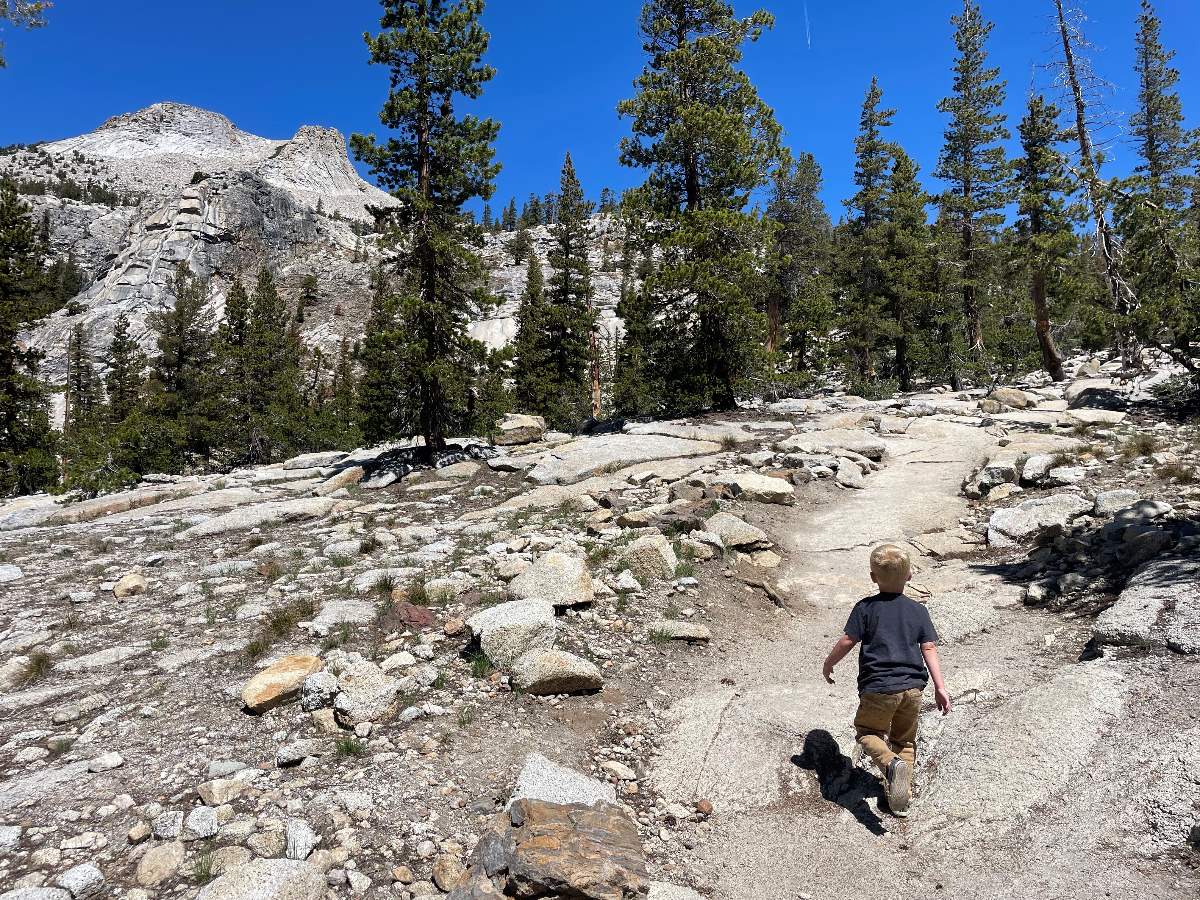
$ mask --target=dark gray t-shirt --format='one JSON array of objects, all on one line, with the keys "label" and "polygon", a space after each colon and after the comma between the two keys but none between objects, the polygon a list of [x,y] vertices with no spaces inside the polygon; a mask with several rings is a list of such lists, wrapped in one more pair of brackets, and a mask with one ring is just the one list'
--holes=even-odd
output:
[{"label": "dark gray t-shirt", "polygon": [[925,688],[928,676],[920,644],[937,641],[937,635],[926,608],[903,594],[881,592],[858,602],[853,608],[845,628],[845,635],[860,642],[858,687],[860,693],[894,693],[913,688]]}]

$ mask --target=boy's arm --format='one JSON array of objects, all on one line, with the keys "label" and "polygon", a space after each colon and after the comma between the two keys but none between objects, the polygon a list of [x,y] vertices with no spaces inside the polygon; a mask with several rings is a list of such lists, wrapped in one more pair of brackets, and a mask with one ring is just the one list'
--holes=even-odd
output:
[{"label": "boy's arm", "polygon": [[947,715],[951,712],[952,706],[951,699],[946,689],[940,669],[940,665],[935,642],[926,642],[921,645],[922,653],[935,688],[935,700],[943,715]]},{"label": "boy's arm", "polygon": [[835,644],[826,659],[823,666],[823,676],[828,683],[835,683],[832,675],[834,667],[843,659],[859,641],[844,634]]}]

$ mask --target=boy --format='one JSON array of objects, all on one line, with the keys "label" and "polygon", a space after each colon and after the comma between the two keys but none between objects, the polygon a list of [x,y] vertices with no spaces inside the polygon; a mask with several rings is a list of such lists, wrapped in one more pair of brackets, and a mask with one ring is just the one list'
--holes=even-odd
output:
[{"label": "boy", "polygon": [[936,648],[937,635],[926,608],[902,593],[911,577],[911,562],[906,552],[893,544],[877,546],[870,555],[870,576],[880,592],[855,604],[842,635],[825,660],[822,673],[827,681],[834,684],[833,669],[860,640],[858,687],[861,699],[854,722],[858,742],[884,776],[889,807],[897,817],[906,817],[910,802],[918,716],[924,689],[930,677],[934,683],[936,704],[944,716],[951,712],[951,702],[942,678]]}]

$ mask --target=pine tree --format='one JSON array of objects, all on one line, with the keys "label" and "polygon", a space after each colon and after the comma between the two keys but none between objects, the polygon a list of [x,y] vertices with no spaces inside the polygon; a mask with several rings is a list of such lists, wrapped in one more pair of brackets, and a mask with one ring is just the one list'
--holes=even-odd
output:
[{"label": "pine tree", "polygon": [[64,432],[69,436],[73,431],[90,427],[95,424],[104,402],[102,382],[96,370],[87,333],[82,322],[76,322],[68,338],[66,361]]},{"label": "pine tree", "polygon": [[1005,82],[998,79],[999,69],[987,65],[986,42],[994,25],[984,19],[976,0],[964,0],[962,15],[952,17],[958,54],[954,68],[953,93],[938,103],[938,110],[950,116],[935,176],[949,183],[941,202],[950,224],[959,234],[956,259],[967,345],[978,367],[985,361],[984,308],[988,291],[986,274],[993,261],[992,242],[1004,219],[1004,208],[1012,198],[1010,167],[1001,142],[1009,138],[1002,107],[1005,97]]},{"label": "pine tree", "polygon": [[598,212],[602,214],[609,214],[615,212],[617,207],[617,202],[615,194],[611,188],[606,187],[601,190],[599,203]]},{"label": "pine tree", "polygon": [[1053,381],[1064,380],[1063,361],[1052,333],[1051,297],[1061,296],[1064,270],[1075,251],[1077,241],[1067,209],[1067,198],[1072,188],[1067,172],[1067,159],[1057,148],[1060,135],[1058,122],[1059,110],[1040,95],[1030,95],[1027,112],[1019,127],[1023,156],[1014,164],[1018,188],[1017,248],[1028,282],[1028,292],[1043,364]]},{"label": "pine tree", "polygon": [[191,456],[206,458],[220,436],[221,405],[214,368],[213,341],[205,309],[208,285],[193,274],[185,263],[179,263],[167,293],[175,300],[147,317],[150,327],[157,332],[157,349],[148,384],[148,412],[154,423],[155,445],[154,458],[167,461],[163,468],[180,469]]},{"label": "pine tree", "polygon": [[931,280],[928,263],[933,247],[925,209],[928,199],[918,180],[919,166],[899,147],[893,149],[894,160],[882,206],[885,239],[881,267],[885,308],[892,324],[891,331],[893,347],[892,370],[901,391],[911,391],[918,358],[925,356],[921,346],[925,341],[924,326],[932,300],[928,286]]},{"label": "pine tree", "polygon": [[501,220],[502,231],[511,232],[516,230],[518,223],[518,217],[515,198],[510,198],[502,213]]},{"label": "pine tree", "polygon": [[545,286],[543,271],[536,254],[530,254],[527,264],[525,284],[519,303],[516,316],[517,328],[512,345],[514,391],[523,409],[539,413],[546,406],[541,387],[549,381],[549,365],[546,343],[544,336],[546,309]]},{"label": "pine tree", "polygon": [[400,320],[400,297],[392,290],[384,273],[377,269],[372,278],[372,299],[362,344],[357,355],[362,368],[355,405],[360,426],[366,440],[371,443],[378,443],[399,434],[411,433],[417,426],[412,406],[404,402],[404,391],[408,388],[401,365],[397,361],[394,347],[403,341]]},{"label": "pine tree", "polygon": [[305,318],[305,310],[319,301],[319,283],[315,274],[309,273],[304,276],[301,282],[295,317],[297,322],[303,322]]},{"label": "pine tree", "polygon": [[[592,306],[591,274],[588,259],[591,231],[589,219],[593,207],[585,198],[568,152],[561,171],[557,224],[551,226],[553,241],[549,256],[552,273],[549,281],[541,333],[549,366],[550,383],[545,386],[544,407],[539,409],[554,427],[573,430],[588,415],[598,418],[600,394],[598,347],[595,332],[595,316]],[[588,384],[592,398],[588,402]]]},{"label": "pine tree", "polygon": [[271,271],[264,267],[258,275],[246,322],[242,359],[245,382],[245,406],[240,415],[238,425],[229,435],[237,462],[253,464],[268,462],[279,457],[294,447],[302,438],[299,432],[301,402],[299,397],[300,365],[300,349],[298,335],[290,328],[287,306],[279,295]]},{"label": "pine tree", "polygon": [[535,194],[531,193],[523,207],[518,222],[521,228],[537,227],[545,224],[545,212],[542,200]]},{"label": "pine tree", "polygon": [[512,258],[514,265],[522,265],[530,255],[534,255],[534,245],[531,233],[526,225],[522,224],[514,237],[508,240],[505,247]]},{"label": "pine tree", "polygon": [[357,158],[367,163],[380,185],[402,201],[383,215],[388,240],[395,246],[402,291],[394,319],[398,324],[388,365],[403,388],[399,401],[423,438],[426,454],[442,453],[448,432],[481,428],[476,392],[480,378],[488,375],[489,356],[483,345],[469,337],[468,322],[495,301],[486,291],[481,263],[474,250],[482,235],[463,205],[475,198],[490,199],[496,172],[493,145],[499,126],[490,120],[454,113],[456,101],[477,99],[495,71],[482,62],[490,38],[480,24],[483,0],[383,0],[382,33],[367,37],[372,62],[388,67],[391,89],[380,116],[383,124],[399,133],[381,144],[372,136],[354,135],[352,142]]},{"label": "pine tree", "polygon": [[646,0],[640,22],[647,65],[635,82],[638,95],[617,105],[620,116],[630,118],[633,135],[621,140],[621,164],[647,170],[646,182],[628,195],[630,222],[643,249],[655,251],[658,265],[646,280],[647,299],[655,310],[649,346],[643,349],[658,383],[668,387],[662,405],[676,411],[734,407],[738,393],[748,387],[760,369],[765,323],[754,307],[766,292],[768,277],[760,264],[768,249],[770,230],[757,213],[746,211],[751,193],[765,183],[780,157],[779,124],[739,65],[744,42],[757,40],[774,19],[762,10],[740,20],[725,0]]},{"label": "pine tree", "polygon": [[482,207],[481,222],[481,226],[486,230],[491,230],[493,225],[493,214],[490,204],[485,202]]},{"label": "pine tree", "polygon": [[663,390],[648,354],[654,343],[654,312],[651,298],[646,288],[646,282],[651,270],[650,262],[644,258],[638,267],[636,281],[631,267],[632,260],[627,251],[624,260],[621,293],[616,312],[623,325],[623,332],[617,351],[612,392],[613,407],[622,416],[643,416],[659,411]]},{"label": "pine tree", "polygon": [[52,486],[57,479],[57,465],[54,454],[55,440],[49,421],[46,390],[37,377],[41,356],[37,351],[23,347],[18,338],[22,329],[34,320],[42,275],[42,246],[29,209],[20,199],[12,182],[0,178],[0,496],[38,491]]},{"label": "pine tree", "polygon": [[122,312],[115,321],[113,334],[108,353],[108,372],[105,379],[108,401],[108,413],[110,422],[115,424],[126,420],[138,405],[144,377],[145,359],[136,342],[130,337],[128,316]]},{"label": "pine tree", "polygon": [[839,259],[844,301],[840,313],[840,323],[852,367],[854,391],[873,391],[880,376],[877,356],[880,341],[890,332],[885,310],[887,300],[882,269],[886,237],[885,200],[888,188],[888,174],[894,147],[884,138],[884,129],[890,127],[895,109],[881,108],[882,92],[876,78],[872,79],[861,110],[859,132],[855,139],[854,183],[859,190],[845,204],[851,217],[839,230],[841,234]]},{"label": "pine tree", "polygon": [[819,341],[826,337],[832,325],[833,311],[830,271],[832,246],[832,224],[820,196],[822,181],[821,168],[812,154],[802,153],[796,161],[780,168],[774,177],[767,215],[775,227],[771,286],[766,302],[768,326],[767,350],[786,352],[792,371],[810,371],[817,366],[816,351]]},{"label": "pine tree", "polygon": [[1164,48],[1161,41],[1161,24],[1149,0],[1142,0],[1134,66],[1139,80],[1137,109],[1130,122],[1138,159],[1134,174],[1121,185],[1114,209],[1114,224],[1121,239],[1125,256],[1123,267],[1136,300],[1133,322],[1135,332],[1142,341],[1162,348],[1178,362],[1200,374],[1200,349],[1192,350],[1191,343],[1200,339],[1200,262],[1195,245],[1188,240],[1189,201],[1194,202],[1198,145],[1194,135],[1185,130],[1182,104],[1178,91],[1179,72],[1170,65],[1175,53]]}]

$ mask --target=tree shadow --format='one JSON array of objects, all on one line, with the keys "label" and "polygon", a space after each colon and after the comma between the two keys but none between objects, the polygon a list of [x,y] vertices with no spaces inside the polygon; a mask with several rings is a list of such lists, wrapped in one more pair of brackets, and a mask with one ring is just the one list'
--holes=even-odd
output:
[{"label": "tree shadow", "polygon": [[883,836],[888,833],[881,819],[866,800],[873,797],[878,805],[887,802],[879,780],[854,764],[850,758],[842,753],[839,745],[830,733],[823,729],[813,729],[806,734],[802,752],[792,756],[791,761],[799,767],[813,772],[817,778],[823,798],[848,810],[868,831],[877,836]]}]

